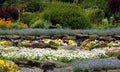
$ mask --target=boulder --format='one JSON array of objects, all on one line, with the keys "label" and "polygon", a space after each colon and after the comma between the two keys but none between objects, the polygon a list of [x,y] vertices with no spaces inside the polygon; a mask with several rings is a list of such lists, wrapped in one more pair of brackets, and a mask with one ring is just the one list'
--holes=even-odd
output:
[{"label": "boulder", "polygon": [[[69,64],[64,63],[60,62],[44,61],[40,61],[42,62],[38,61],[26,60],[19,60],[15,62],[20,68],[20,72],[22,71],[26,72],[50,72],[48,71],[52,72],[50,71],[55,72],[73,72],[72,66]],[[36,70],[37,68],[37,71]]]},{"label": "boulder", "polygon": [[76,39],[81,39],[83,41],[89,38],[89,36],[87,35],[76,34],[75,37],[76,35]]},{"label": "boulder", "polygon": [[100,37],[97,35],[91,35],[90,37],[89,35],[89,39],[92,41],[96,40]]},{"label": "boulder", "polygon": [[116,39],[110,36],[109,37],[105,36],[102,36],[98,38],[98,40],[103,41],[110,41],[108,42],[112,41],[116,41],[114,40]]}]

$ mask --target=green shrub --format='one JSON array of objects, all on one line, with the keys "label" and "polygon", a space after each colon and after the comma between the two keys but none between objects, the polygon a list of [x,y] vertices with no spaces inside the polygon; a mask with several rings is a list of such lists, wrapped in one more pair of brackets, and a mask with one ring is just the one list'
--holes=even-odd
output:
[{"label": "green shrub", "polygon": [[10,27],[10,29],[22,29],[23,27],[19,24],[16,22],[17,23],[13,23]]},{"label": "green shrub", "polygon": [[103,18],[104,20],[104,15],[105,15],[103,11],[104,10],[98,9],[91,9],[91,8],[87,10],[86,13],[86,14],[89,18],[92,24],[93,23],[101,23],[102,21]]},{"label": "green shrub", "polygon": [[22,19],[21,17],[22,21],[23,22],[27,24],[28,24],[29,27],[31,24],[32,23],[30,23],[32,19],[36,18],[37,14],[37,13],[25,12],[22,13]]},{"label": "green shrub", "polygon": [[43,28],[44,27],[43,24],[43,20],[40,19],[36,21],[35,20],[34,24],[33,24],[29,27],[34,28]]},{"label": "green shrub", "polygon": [[59,2],[54,2],[49,6],[48,7],[43,13],[42,18],[48,21],[51,21],[53,25],[59,24],[64,28],[68,28],[77,29],[81,28],[82,29],[89,27],[89,21],[87,17],[85,15],[80,7],[74,4],[65,3]]},{"label": "green shrub", "polygon": [[82,0],[80,4],[81,7],[85,9],[92,8],[97,8],[101,9],[106,10],[107,6],[107,0]]},{"label": "green shrub", "polygon": [[75,1],[73,0],[55,0],[57,1],[68,2],[73,3]]},{"label": "green shrub", "polygon": [[31,25],[31,28],[47,28],[52,25],[51,24],[49,21],[45,21],[41,19],[40,19],[36,21]]},{"label": "green shrub", "polygon": [[25,7],[25,11],[31,12],[35,12],[39,11],[40,12],[44,10],[44,9],[47,5],[47,4],[42,2],[42,0],[37,1],[39,0],[30,0],[32,1],[29,0],[26,8]]}]

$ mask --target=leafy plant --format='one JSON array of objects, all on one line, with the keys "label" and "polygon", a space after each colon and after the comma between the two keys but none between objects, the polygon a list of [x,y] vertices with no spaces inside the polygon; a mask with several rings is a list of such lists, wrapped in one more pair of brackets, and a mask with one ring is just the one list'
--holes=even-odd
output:
[{"label": "leafy plant", "polygon": [[36,21],[35,20],[34,24],[31,25],[31,28],[44,28],[43,22],[44,21],[40,19]]},{"label": "leafy plant", "polygon": [[42,18],[48,21],[51,21],[53,25],[59,24],[64,28],[81,29],[80,28],[82,29],[90,27],[89,22],[89,21],[85,15],[83,13],[82,9],[78,6],[74,4],[65,3],[59,2],[54,2],[49,6],[48,7],[43,13]]},{"label": "leafy plant", "polygon": [[89,8],[91,9],[86,10],[86,14],[90,20],[92,24],[93,23],[101,23],[103,18],[104,18],[105,14],[103,10],[96,8],[97,9],[93,9]]}]

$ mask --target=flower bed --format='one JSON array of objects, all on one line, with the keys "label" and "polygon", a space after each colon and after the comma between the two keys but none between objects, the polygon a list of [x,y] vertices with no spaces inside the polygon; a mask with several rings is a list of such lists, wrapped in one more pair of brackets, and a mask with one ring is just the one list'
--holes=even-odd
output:
[{"label": "flower bed", "polygon": [[80,60],[84,59],[82,60],[86,59],[99,58],[101,54],[102,55],[105,55],[106,51],[108,48],[100,49],[94,49],[90,51],[86,50],[62,50],[64,49],[58,50],[53,50],[49,48],[47,49],[41,49],[35,48],[35,49],[20,47],[22,48],[15,47],[11,47],[3,48],[5,47],[0,47],[0,51],[1,51],[0,57],[3,58],[11,60],[25,59],[30,60],[37,60],[42,61],[46,60],[57,61],[66,62],[70,62],[74,60]]},{"label": "flower bed", "polygon": [[63,38],[59,38],[59,37],[55,39],[45,38],[40,38],[40,37],[37,39],[36,39],[32,37],[28,37],[28,38],[17,36],[19,37],[15,38],[13,37],[12,39],[8,37],[0,37],[0,46],[5,46],[3,47],[11,46],[24,47],[28,47],[37,48],[35,47],[40,48],[47,48],[47,47],[55,49],[61,48],[58,46],[65,46],[74,45],[80,48],[81,49],[85,49],[90,50],[96,48],[112,47],[118,47],[120,46],[120,42],[119,40],[115,40],[114,42],[114,40],[110,41],[98,40],[97,39],[91,40],[90,38],[88,39],[84,39],[82,42],[82,38],[78,39],[64,39],[64,36]]},{"label": "flower bed", "polygon": [[14,64],[11,62],[3,60],[0,60],[0,72],[18,72],[18,66]]}]

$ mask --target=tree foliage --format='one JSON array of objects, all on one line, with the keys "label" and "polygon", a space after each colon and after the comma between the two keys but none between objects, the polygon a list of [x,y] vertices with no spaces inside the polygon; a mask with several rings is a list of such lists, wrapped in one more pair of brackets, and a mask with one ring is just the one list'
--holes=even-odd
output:
[{"label": "tree foliage", "polygon": [[10,7],[1,7],[0,10],[0,18],[3,18],[8,19],[8,18],[12,19],[17,20],[19,16],[18,10],[14,8]]}]

